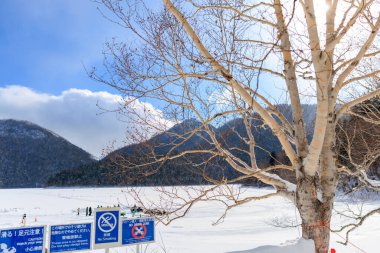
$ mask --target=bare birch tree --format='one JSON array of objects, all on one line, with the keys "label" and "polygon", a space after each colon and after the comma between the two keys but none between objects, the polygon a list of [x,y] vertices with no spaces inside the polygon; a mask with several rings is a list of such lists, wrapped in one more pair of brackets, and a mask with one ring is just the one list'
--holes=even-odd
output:
[{"label": "bare birch tree", "polygon": [[[378,157],[378,153],[365,156],[366,162],[352,158],[351,163],[357,165],[349,168],[338,163],[338,152],[336,148],[336,127],[342,116],[352,112],[353,107],[380,95],[380,88],[363,94],[365,83],[378,78],[379,54],[380,2],[375,0],[301,0],[297,1],[275,0],[251,1],[239,0],[164,0],[160,3],[140,0],[98,0],[112,15],[105,14],[109,19],[127,29],[130,39],[126,42],[111,41],[105,50],[106,74],[100,75],[96,72],[92,73],[92,77],[119,90],[127,99],[124,109],[133,112],[133,98],[158,101],[167,119],[177,123],[186,118],[197,118],[202,125],[183,134],[179,134],[166,154],[156,154],[152,149],[145,164],[157,164],[189,155],[206,157],[206,161],[196,165],[201,166],[217,158],[221,159],[240,174],[235,178],[214,179],[204,175],[215,186],[189,190],[185,198],[178,192],[163,191],[167,206],[174,218],[184,216],[197,201],[213,200],[224,202],[227,210],[250,201],[279,195],[293,200],[302,220],[302,237],[314,240],[316,253],[328,253],[331,217],[339,175],[344,174],[357,177],[364,184],[377,189],[380,182],[368,179],[365,164],[369,164]],[[264,128],[269,128],[281,145],[288,162],[265,166],[258,165],[256,157],[257,147],[252,128],[255,119],[261,120]],[[223,139],[217,136],[213,127],[233,117],[241,118],[246,129],[245,135],[240,137],[246,148],[237,150],[224,144]],[[232,184],[247,178],[254,178],[275,188],[276,192],[263,196],[242,197]],[[300,103],[309,96],[317,105],[314,132],[308,142],[303,109]],[[277,92],[283,87],[291,107],[291,120],[275,105],[276,95],[269,97],[268,92]],[[191,137],[198,135],[210,145],[206,148],[182,151],[177,148]],[[165,124],[138,115],[138,122],[161,132]],[[373,114],[359,114],[363,119],[376,125],[380,122]],[[295,177],[295,183],[275,171],[283,170]],[[179,205],[169,204],[176,197],[183,202]],[[245,161],[239,157],[238,152],[248,155],[249,159]],[[138,167],[141,165],[124,162],[124,167]],[[347,135],[347,147],[354,148],[350,143]]]}]

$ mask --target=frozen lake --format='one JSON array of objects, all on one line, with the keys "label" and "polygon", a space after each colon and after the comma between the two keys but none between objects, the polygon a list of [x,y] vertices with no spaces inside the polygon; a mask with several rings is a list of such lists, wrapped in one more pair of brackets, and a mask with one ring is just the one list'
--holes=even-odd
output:
[{"label": "frozen lake", "polygon": [[[295,208],[288,200],[278,197],[250,203],[232,209],[223,223],[217,226],[212,225],[224,211],[224,207],[217,203],[203,203],[196,205],[186,217],[175,221],[168,226],[159,224],[156,229],[157,243],[147,246],[147,253],[159,252],[176,253],[221,253],[254,249],[260,246],[269,245],[280,245],[288,241],[297,239],[300,235],[300,228],[282,228],[274,225],[274,220],[299,221]],[[0,190],[0,228],[16,227],[20,225],[23,214],[27,214],[27,226],[75,223],[86,221],[93,221],[93,217],[86,217],[83,213],[79,216],[75,213],[78,207],[83,209],[87,206],[97,207],[99,206],[129,205],[133,202],[123,190],[123,188],[66,188],[62,189],[6,189]],[[361,249],[356,248],[352,245],[344,246],[337,243],[338,235],[332,234],[331,246],[336,249],[336,253],[350,253],[361,252],[374,253],[378,252],[378,241],[380,237],[380,215],[375,215],[361,227],[352,233],[350,242]],[[361,207],[349,202],[341,200],[336,203],[336,209],[345,210],[348,204],[354,210]],[[253,189],[247,189],[246,194],[253,194],[257,195],[271,192],[270,189]],[[372,200],[366,204],[368,210],[379,207],[380,202]],[[134,252],[134,246],[125,249],[117,248],[110,252]],[[344,222],[343,218],[335,214],[333,223]],[[147,196],[155,194],[151,188],[143,188]],[[342,237],[346,234],[339,233]]]}]

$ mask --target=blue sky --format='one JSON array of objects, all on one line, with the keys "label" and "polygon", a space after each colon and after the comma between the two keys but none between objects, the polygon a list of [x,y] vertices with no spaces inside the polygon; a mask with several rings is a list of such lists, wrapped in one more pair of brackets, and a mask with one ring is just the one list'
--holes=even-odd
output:
[{"label": "blue sky", "polygon": [[[114,38],[124,41],[129,39],[131,33],[106,19],[102,15],[97,8],[101,6],[92,0],[0,0],[0,87],[5,87],[9,85],[19,85],[31,88],[36,91],[55,95],[59,95],[64,91],[71,88],[86,89],[93,91],[108,91],[112,93],[118,93],[114,89],[91,80],[87,75],[85,68],[91,69],[93,67],[101,68],[103,59],[102,51],[104,43]],[[265,89],[267,95],[273,94],[273,88]],[[152,0],[152,5],[158,3]],[[156,102],[148,100],[157,106]],[[268,86],[269,80],[265,80]],[[269,86],[274,86],[271,82]],[[274,92],[277,96],[279,92]]]},{"label": "blue sky", "polygon": [[[122,99],[115,90],[92,80],[87,76],[85,68],[102,67],[103,57],[102,52],[104,43],[114,38],[125,40],[129,38],[127,32],[115,24],[105,19],[97,9],[98,5],[90,0],[0,0],[0,119],[8,119],[27,120],[53,131],[97,157],[101,157],[104,149],[108,149],[109,144],[115,148],[128,144],[130,140],[126,134],[126,128],[134,126],[126,120],[120,121],[121,116],[116,113],[104,113],[99,107],[112,111],[118,109]],[[137,109],[142,110],[146,105],[138,101]]]},{"label": "blue sky", "polygon": [[[117,91],[103,84],[98,83],[88,78],[85,68],[102,67],[103,57],[102,52],[104,43],[115,38],[122,41],[131,40],[131,35],[124,29],[104,18],[98,10],[98,4],[91,0],[0,0],[0,120],[10,118],[30,121],[53,131],[98,157],[101,156],[101,149],[109,142],[119,140],[117,147],[130,142],[125,132],[126,127],[130,127],[134,124],[120,121],[120,116],[115,113],[102,114],[98,106],[103,107],[110,111],[117,110],[120,106],[121,97],[115,97]],[[270,94],[276,98],[283,91],[271,88],[277,84],[276,80],[265,79],[265,83],[269,85],[264,95]],[[162,106],[160,102],[142,98],[139,102],[138,108],[150,107],[146,102],[151,103],[154,111]],[[158,109],[155,114],[163,117]],[[148,3],[157,5],[157,0]],[[105,138],[92,138],[99,135]],[[267,85],[261,84],[260,89]],[[131,118],[130,114],[125,118]]]},{"label": "blue sky", "polygon": [[89,89],[94,91],[110,89],[89,79],[83,67],[101,66],[103,57],[101,53],[105,42],[113,37],[120,38],[126,35],[124,31],[116,25],[106,20],[97,9],[98,5],[90,0],[0,0],[0,88],[12,84],[22,85],[32,88],[36,91],[57,94],[69,88]]}]

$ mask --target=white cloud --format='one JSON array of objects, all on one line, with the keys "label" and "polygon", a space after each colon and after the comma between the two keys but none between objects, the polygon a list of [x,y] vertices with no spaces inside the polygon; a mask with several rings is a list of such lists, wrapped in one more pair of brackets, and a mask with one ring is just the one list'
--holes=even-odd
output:
[{"label": "white cloud", "polygon": [[[35,123],[56,133],[63,137],[97,157],[101,156],[102,150],[113,142],[115,148],[132,142],[126,132],[126,128],[131,128],[132,120],[137,115],[148,112],[155,119],[170,125],[172,124],[163,119],[162,112],[154,108],[151,104],[141,102],[137,100],[133,104],[134,115],[127,112],[123,115],[113,112],[104,112],[101,108],[112,111],[118,109],[123,102],[122,96],[112,94],[107,92],[94,92],[87,90],[75,89],[71,89],[64,91],[58,96],[44,93],[39,93],[23,86],[12,85],[4,88],[0,88],[0,119],[9,119],[26,120]],[[155,130],[150,130],[149,135],[155,133]]]}]

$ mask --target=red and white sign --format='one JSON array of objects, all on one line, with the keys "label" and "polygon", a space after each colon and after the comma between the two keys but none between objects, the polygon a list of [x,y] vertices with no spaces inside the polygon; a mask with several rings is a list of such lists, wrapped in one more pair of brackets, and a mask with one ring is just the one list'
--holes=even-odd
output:
[{"label": "red and white sign", "polygon": [[139,224],[135,224],[132,228],[132,236],[136,239],[140,239],[144,238],[147,233],[147,229],[145,225],[140,223]]}]

